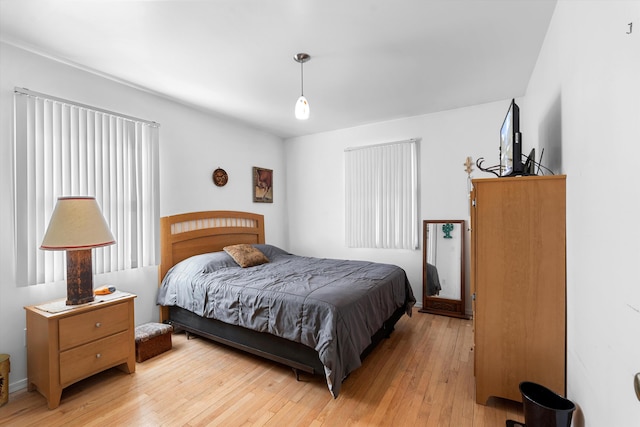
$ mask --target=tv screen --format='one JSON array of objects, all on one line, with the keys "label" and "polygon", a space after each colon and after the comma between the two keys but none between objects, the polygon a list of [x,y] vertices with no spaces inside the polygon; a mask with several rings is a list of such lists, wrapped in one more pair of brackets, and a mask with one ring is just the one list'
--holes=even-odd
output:
[{"label": "tv screen", "polygon": [[500,176],[509,176],[523,173],[521,139],[521,134],[519,128],[519,108],[514,99],[512,100],[500,130]]}]

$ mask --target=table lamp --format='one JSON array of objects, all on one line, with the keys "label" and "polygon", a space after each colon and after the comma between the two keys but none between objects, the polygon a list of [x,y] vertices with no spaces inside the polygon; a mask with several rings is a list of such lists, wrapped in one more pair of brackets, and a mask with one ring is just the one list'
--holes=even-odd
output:
[{"label": "table lamp", "polygon": [[40,248],[44,250],[66,250],[67,282],[67,296],[66,305],[78,305],[94,301],[93,287],[92,248],[107,246],[114,244],[115,240],[94,197],[73,196],[71,197],[59,197]]}]

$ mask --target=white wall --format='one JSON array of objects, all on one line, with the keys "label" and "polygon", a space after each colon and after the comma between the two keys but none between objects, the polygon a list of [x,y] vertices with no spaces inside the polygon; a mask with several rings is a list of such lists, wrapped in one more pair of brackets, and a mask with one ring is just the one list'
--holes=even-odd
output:
[{"label": "white wall", "polygon": [[[297,253],[315,256],[372,260],[399,264],[406,270],[417,297],[421,299],[421,251],[347,249],[344,245],[344,198],[343,151],[346,147],[420,137],[420,219],[468,219],[467,176],[462,165],[467,156],[487,158],[486,165],[497,164],[498,130],[509,100],[287,140],[283,151],[281,140],[222,118],[211,116],[0,43],[0,239],[0,263],[3,273],[0,285],[0,322],[3,326],[0,351],[12,355],[11,389],[25,384],[26,358],[23,342],[24,306],[64,296],[64,284],[16,288],[13,270],[11,191],[12,173],[11,123],[13,86],[19,86],[161,123],[161,214],[166,215],[185,211],[223,208],[256,211],[266,214],[267,240]],[[640,2],[560,0],[525,97],[516,101],[521,105],[524,152],[545,147],[545,165],[568,175],[567,184],[567,394],[580,407],[574,418],[576,426],[631,425],[640,418],[640,403],[634,398],[632,376],[640,370],[640,290],[636,268],[640,255],[638,220],[637,160],[640,152]],[[156,315],[153,299],[156,285],[156,271],[144,271],[137,275],[113,279],[140,296],[136,302],[136,323],[144,322]],[[275,204],[253,204],[250,200],[251,166],[274,168]],[[220,165],[230,174],[229,184],[221,190],[210,183],[210,173]],[[629,21],[634,23],[634,33],[627,35]],[[474,178],[491,176],[474,170]]]},{"label": "white wall", "polygon": [[[633,375],[640,370],[640,289],[636,268],[640,255],[640,230],[636,226],[640,204],[636,163],[640,154],[640,2],[560,0],[525,97],[517,100],[521,108],[524,153],[535,146],[538,157],[544,147],[543,163],[556,173],[567,173],[567,396],[579,406],[573,418],[575,426],[632,425],[640,419],[640,405],[633,391]],[[420,219],[468,218],[466,178],[462,165],[466,156],[485,157],[489,166],[497,159],[497,130],[506,110],[506,101],[286,140],[286,157],[290,247],[292,251],[317,256],[365,259],[395,263],[406,269],[417,297],[421,298],[421,251],[348,250],[343,243],[344,190],[343,151],[345,147],[420,137]],[[473,176],[479,178],[490,176],[475,170]],[[634,23],[634,32],[627,34],[629,21]]]},{"label": "white wall", "polygon": [[[559,0],[536,67],[529,84],[522,110],[527,112],[526,127],[532,130],[539,145],[547,147],[544,153],[558,153],[549,158],[567,174],[567,395],[579,408],[574,417],[576,426],[620,426],[637,425],[640,421],[640,404],[634,394],[633,375],[640,370],[640,285],[637,268],[640,257],[640,230],[637,226],[639,216],[638,163],[640,156],[640,1],[583,1]],[[627,34],[629,22],[633,22],[633,33]]]},{"label": "white wall", "polygon": [[[221,209],[250,211],[265,214],[266,237],[271,243],[285,247],[286,233],[284,147],[280,138],[247,127],[238,122],[204,113],[171,101],[25,51],[0,42],[0,212],[0,269],[2,276],[0,283],[0,323],[2,327],[0,353],[8,353],[11,358],[10,391],[26,386],[26,350],[24,342],[25,315],[23,307],[65,297],[66,283],[20,287],[15,284],[13,238],[13,190],[12,186],[13,158],[12,122],[13,118],[13,89],[17,86],[132,116],[160,122],[160,211],[162,216],[190,211]],[[158,319],[158,312],[155,302],[157,286],[157,268],[147,268],[95,277],[95,284],[112,283],[121,289],[136,293],[136,325]],[[274,204],[252,203],[252,169],[253,165],[274,169]],[[229,175],[229,183],[220,189],[213,184],[210,174],[218,167],[224,168]]]},{"label": "white wall", "polygon": [[[420,230],[424,219],[464,219],[469,227],[469,205],[467,175],[464,166],[467,155],[475,160],[482,156],[486,159],[484,166],[498,164],[499,130],[509,105],[509,100],[487,104],[318,134],[286,140],[286,160],[290,250],[298,254],[334,258],[360,259],[397,264],[406,270],[417,300],[422,303],[422,247],[418,250],[355,249],[346,247],[344,241],[344,149],[348,147],[419,138],[419,208]],[[495,176],[479,171],[474,165],[473,178],[486,178]],[[467,311],[471,313],[471,302],[467,297]],[[469,259],[467,243],[467,263]]]}]

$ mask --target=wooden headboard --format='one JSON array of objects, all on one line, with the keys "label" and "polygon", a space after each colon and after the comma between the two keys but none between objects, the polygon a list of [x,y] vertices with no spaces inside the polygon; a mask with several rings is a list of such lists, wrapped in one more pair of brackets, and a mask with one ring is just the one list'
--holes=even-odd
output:
[{"label": "wooden headboard", "polygon": [[[260,214],[234,211],[202,211],[175,215],[160,218],[160,232],[161,260],[159,270],[159,277],[160,283],[170,268],[179,262],[191,256],[210,252],[221,251],[225,246],[242,243],[255,244],[265,244],[264,221],[264,216]],[[160,316],[162,321],[167,318],[166,308],[162,307]]]}]

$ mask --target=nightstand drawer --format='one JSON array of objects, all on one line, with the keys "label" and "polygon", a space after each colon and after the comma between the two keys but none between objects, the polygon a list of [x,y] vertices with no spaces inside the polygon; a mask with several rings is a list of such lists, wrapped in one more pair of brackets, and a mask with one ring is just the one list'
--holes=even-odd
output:
[{"label": "nightstand drawer", "polygon": [[128,330],[114,335],[60,353],[60,382],[63,387],[69,384],[115,365],[126,362],[134,343]]},{"label": "nightstand drawer", "polygon": [[65,318],[59,319],[59,347],[61,351],[105,337],[121,331],[127,330],[129,326],[129,307],[127,303],[122,303]]}]

